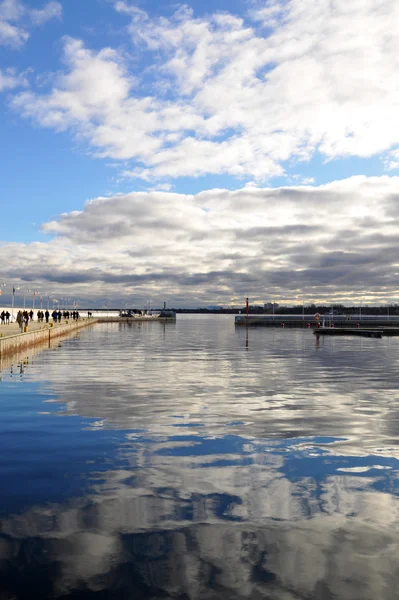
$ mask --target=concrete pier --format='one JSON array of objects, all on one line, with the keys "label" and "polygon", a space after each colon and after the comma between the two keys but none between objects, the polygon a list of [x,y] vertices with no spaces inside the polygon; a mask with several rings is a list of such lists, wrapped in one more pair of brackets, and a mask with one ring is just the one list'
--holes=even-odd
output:
[{"label": "concrete pier", "polygon": [[343,315],[321,315],[320,321],[317,321],[313,315],[301,315],[280,314],[276,315],[238,315],[235,318],[235,326],[242,326],[284,327],[307,328],[315,328],[324,321],[326,327],[333,323],[334,327],[354,329],[359,327],[368,329],[381,328],[392,328],[399,327],[399,317],[393,316],[388,317],[380,315],[353,315],[349,316]]},{"label": "concrete pier", "polygon": [[53,340],[74,332],[91,325],[95,324],[97,320],[92,318],[88,319],[81,318],[77,321],[68,320],[68,322],[54,323],[40,323],[33,321],[28,324],[28,331],[21,333],[19,326],[15,323],[8,325],[4,325],[0,327],[0,359],[13,354],[17,354],[22,352],[33,346],[46,344],[50,345]]},{"label": "concrete pier", "polygon": [[323,328],[315,329],[313,333],[318,336],[322,335],[325,336],[335,336],[350,335],[364,337],[378,338],[382,338],[383,334],[383,329],[370,329],[358,328],[354,329],[348,328],[335,328]]}]

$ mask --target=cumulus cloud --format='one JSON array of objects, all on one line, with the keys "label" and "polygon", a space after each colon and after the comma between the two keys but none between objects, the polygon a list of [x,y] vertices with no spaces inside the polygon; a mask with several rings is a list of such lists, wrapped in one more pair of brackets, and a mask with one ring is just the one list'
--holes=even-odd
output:
[{"label": "cumulus cloud", "polygon": [[12,89],[18,87],[23,86],[27,84],[25,77],[23,75],[19,74],[13,69],[8,69],[4,71],[0,70],[0,92],[8,89]]},{"label": "cumulus cloud", "polygon": [[246,187],[234,192],[221,189],[208,190],[194,196],[160,191],[138,192],[94,199],[86,203],[83,210],[66,213],[43,225],[43,231],[53,237],[47,243],[21,244],[6,244],[2,247],[4,278],[19,271],[18,266],[28,253],[32,258],[28,272],[24,273],[23,280],[35,283],[40,289],[89,297],[112,295],[116,303],[133,294],[139,304],[151,298],[160,302],[164,299],[176,306],[201,306],[211,304],[242,304],[245,295],[258,302],[274,298],[282,302],[309,301],[384,301],[395,298],[398,275],[398,178],[376,178],[354,177],[320,186],[296,186],[277,188]]},{"label": "cumulus cloud", "polygon": [[15,48],[21,47],[29,38],[30,34],[29,31],[32,26],[40,25],[53,18],[61,18],[62,12],[62,7],[60,3],[54,1],[50,2],[39,9],[31,9],[19,0],[3,0],[0,4],[0,45],[9,46]]},{"label": "cumulus cloud", "polygon": [[[286,2],[269,2],[246,18],[218,12],[197,18],[189,7],[180,8],[169,18],[154,18],[132,4],[120,0],[114,4],[116,10],[130,20],[128,28],[134,47],[134,63],[125,62],[116,49],[90,50],[80,40],[65,40],[64,58],[66,66],[50,92],[22,94],[16,99],[15,106],[22,114],[47,127],[66,128],[83,137],[102,156],[132,161],[124,175],[148,179],[223,173],[260,180],[283,174],[286,161],[301,162],[319,151],[327,160],[352,156],[368,157],[388,150],[398,144],[398,77],[399,58],[395,25],[399,19],[399,4],[393,0],[384,0],[377,5],[373,0],[336,1],[290,0]],[[147,68],[136,69],[142,58]],[[99,90],[100,100],[91,101]]]}]

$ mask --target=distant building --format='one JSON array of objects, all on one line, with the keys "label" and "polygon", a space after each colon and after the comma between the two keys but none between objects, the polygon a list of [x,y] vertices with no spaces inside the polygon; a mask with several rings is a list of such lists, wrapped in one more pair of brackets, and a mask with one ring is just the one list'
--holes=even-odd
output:
[{"label": "distant building", "polygon": [[273,310],[273,306],[275,311],[277,309],[279,308],[279,304],[275,302],[274,303],[270,302],[264,304],[264,309],[267,310]]}]

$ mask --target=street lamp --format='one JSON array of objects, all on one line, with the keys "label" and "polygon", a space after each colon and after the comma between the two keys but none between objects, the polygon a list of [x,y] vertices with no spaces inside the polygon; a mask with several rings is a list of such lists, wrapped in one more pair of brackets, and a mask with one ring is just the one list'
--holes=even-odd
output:
[{"label": "street lamp", "polygon": [[25,311],[26,305],[26,294],[28,294],[33,290],[29,289],[24,288],[24,303],[23,307]]},{"label": "street lamp", "polygon": [[15,292],[20,289],[17,285],[17,287],[13,286],[12,299],[12,311],[11,316],[12,322],[14,319],[14,308]]}]

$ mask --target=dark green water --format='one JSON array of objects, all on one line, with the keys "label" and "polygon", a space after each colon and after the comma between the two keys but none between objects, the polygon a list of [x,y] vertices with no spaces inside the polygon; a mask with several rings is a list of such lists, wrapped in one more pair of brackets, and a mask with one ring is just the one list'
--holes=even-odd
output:
[{"label": "dark green water", "polygon": [[294,600],[303,599],[391,600],[399,597],[398,521],[399,460],[399,337],[379,340],[356,338],[316,339],[309,330],[252,329],[234,328],[233,316],[207,317],[179,316],[176,324],[138,323],[131,325],[99,325],[38,354],[25,365],[4,368],[0,385],[0,599],[165,599],[191,600],[214,599]]}]

